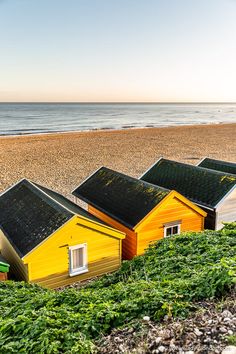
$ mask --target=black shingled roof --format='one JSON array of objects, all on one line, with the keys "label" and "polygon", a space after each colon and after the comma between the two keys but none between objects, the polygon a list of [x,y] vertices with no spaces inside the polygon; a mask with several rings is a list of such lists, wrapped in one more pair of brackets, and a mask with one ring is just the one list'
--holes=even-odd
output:
[{"label": "black shingled roof", "polygon": [[0,197],[0,224],[3,231],[21,258],[24,256],[60,227],[75,215],[53,200],[31,183],[25,179],[24,179],[4,193]]},{"label": "black shingled roof", "polygon": [[218,160],[207,158],[206,158],[200,162],[198,166],[202,167],[219,171],[236,175],[236,163],[226,161]]},{"label": "black shingled roof", "polygon": [[236,176],[229,174],[205,168],[182,163],[165,159],[159,159],[140,179],[166,188],[173,189],[177,191],[192,201],[200,205],[213,209],[222,199],[236,184]]},{"label": "black shingled roof", "polygon": [[78,205],[74,203],[70,200],[57,192],[54,191],[38,184],[34,182],[31,182],[47,194],[56,201],[61,204],[72,212],[79,215],[83,216],[93,221],[97,222],[106,226],[108,226],[108,224],[107,224],[87,211]]},{"label": "black shingled roof", "polygon": [[25,179],[15,185],[0,196],[0,227],[21,258],[23,257],[70,219],[76,214],[84,216],[94,221],[102,223],[101,221],[86,211],[58,193]]},{"label": "black shingled roof", "polygon": [[77,197],[113,218],[127,227],[132,228],[136,225],[171,191],[164,188],[153,185],[128,176],[104,167],[102,167],[86,180],[77,188],[72,193]]}]

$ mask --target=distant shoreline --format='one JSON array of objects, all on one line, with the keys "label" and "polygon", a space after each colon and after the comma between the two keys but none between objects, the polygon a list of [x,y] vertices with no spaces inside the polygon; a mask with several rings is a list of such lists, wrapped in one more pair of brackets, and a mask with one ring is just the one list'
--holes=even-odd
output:
[{"label": "distant shoreline", "polygon": [[74,103],[35,103],[12,103],[0,104],[0,137],[5,136],[14,136],[42,134],[51,134],[79,132],[137,129],[179,126],[221,124],[236,122],[236,104],[221,103],[166,103],[162,102],[158,103],[117,103]]},{"label": "distant shoreline", "polygon": [[141,176],[158,158],[163,157],[187,163],[197,164],[202,158],[208,156],[214,158],[236,162],[236,123],[232,124],[225,124],[176,126],[161,128],[132,129],[116,130],[83,131],[79,132],[33,135],[12,136],[2,137],[0,141],[0,158],[2,162],[1,169],[0,192],[8,188],[22,178],[27,178],[60,192],[70,198],[72,190],[99,167],[105,166],[135,177]]},{"label": "distant shoreline", "polygon": [[200,126],[223,125],[236,124],[236,123],[232,122],[218,122],[214,123],[210,122],[209,123],[189,124],[179,124],[173,125],[175,124],[167,125],[160,125],[156,126],[151,124],[146,126],[140,127],[136,127],[131,125],[122,127],[121,129],[111,128],[97,128],[81,130],[56,131],[50,131],[34,133],[26,133],[26,132],[15,134],[0,134],[0,139],[3,138],[21,137],[38,136],[49,136],[53,135],[81,133],[100,132],[112,132],[116,131],[117,132],[131,130],[155,129],[169,128],[176,127],[189,127]]}]

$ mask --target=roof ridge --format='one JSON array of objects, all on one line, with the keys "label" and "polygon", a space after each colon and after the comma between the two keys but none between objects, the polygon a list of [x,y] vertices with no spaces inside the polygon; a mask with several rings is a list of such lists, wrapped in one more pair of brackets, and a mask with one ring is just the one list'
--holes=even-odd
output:
[{"label": "roof ridge", "polygon": [[31,181],[29,182],[33,185],[43,193],[51,199],[56,203],[73,214],[76,215],[76,213],[66,207],[62,204],[52,197],[47,193],[40,188],[41,187],[49,190],[54,193],[58,193],[61,196],[65,198],[67,198],[63,196],[63,195],[58,192],[55,191],[49,188],[42,186],[39,184],[35,182]]},{"label": "roof ridge", "polygon": [[104,168],[109,171],[113,172],[121,176],[123,176],[127,178],[128,180],[132,180],[143,184],[144,185],[151,186],[157,189],[161,189],[161,190],[170,192],[171,190],[164,187],[162,187],[158,185],[153,184],[149,182],[144,181],[140,179],[130,176],[118,171],[108,168],[104,166],[102,167],[101,168],[101,169]]},{"label": "roof ridge", "polygon": [[[52,200],[57,204],[64,208],[64,209],[68,211],[74,215],[76,214],[74,212],[70,210],[66,207],[53,198],[48,194],[40,188],[40,185],[41,184],[35,184],[37,183],[30,180],[27,181],[37,189],[41,191],[40,192],[46,195],[46,196]],[[51,190],[53,193],[54,191],[46,187],[41,186],[43,188],[45,188]]]},{"label": "roof ridge", "polygon": [[[221,171],[215,170],[208,168],[196,165],[194,165],[186,163],[173,160],[163,158],[162,160],[158,160],[157,162],[164,160],[169,162],[173,162],[177,164],[187,166],[193,168],[195,168],[197,170],[207,170],[211,173],[217,175],[217,174],[223,176],[227,175],[228,176],[235,177],[235,175],[233,174]],[[157,164],[156,162],[153,167]]]}]

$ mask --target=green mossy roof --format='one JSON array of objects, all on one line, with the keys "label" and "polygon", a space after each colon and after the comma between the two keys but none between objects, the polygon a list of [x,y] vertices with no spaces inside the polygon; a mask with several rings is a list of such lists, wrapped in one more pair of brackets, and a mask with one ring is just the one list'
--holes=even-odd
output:
[{"label": "green mossy roof", "polygon": [[202,160],[198,166],[202,167],[219,171],[231,174],[235,174],[236,176],[236,163],[229,162],[225,161],[212,159],[208,158],[205,158],[203,161]]},{"label": "green mossy roof", "polygon": [[77,188],[73,193],[77,197],[98,209],[129,228],[132,228],[136,225],[171,191],[164,188],[156,186],[150,184],[104,167],[102,167]]},{"label": "green mossy roof", "polygon": [[214,208],[236,184],[236,176],[225,173],[187,164],[182,163],[165,159],[159,159],[141,178],[141,180],[161,186],[170,189],[174,189],[192,201],[200,205],[211,208]]}]

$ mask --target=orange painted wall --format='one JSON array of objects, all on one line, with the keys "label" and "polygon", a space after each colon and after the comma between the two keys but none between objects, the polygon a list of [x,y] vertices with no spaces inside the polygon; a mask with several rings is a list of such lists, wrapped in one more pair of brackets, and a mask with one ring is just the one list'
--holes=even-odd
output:
[{"label": "orange painted wall", "polygon": [[107,215],[101,212],[95,208],[89,205],[88,207],[88,211],[92,214],[96,216],[101,220],[105,222],[109,225],[125,233],[126,233],[126,237],[122,241],[122,258],[125,259],[132,259],[137,253],[137,237],[136,233],[123,225],[119,223]]},{"label": "orange painted wall", "polygon": [[170,222],[174,221],[181,220],[181,232],[186,231],[199,231],[203,230],[204,226],[204,217],[198,213],[190,207],[175,197],[170,198],[157,209],[153,211],[149,217],[138,227],[136,231],[138,234],[138,241],[137,254],[143,254],[145,250],[151,242],[164,238],[164,224]]},{"label": "orange painted wall", "polygon": [[170,195],[159,205],[151,211],[149,215],[132,230],[119,223],[110,217],[91,206],[88,207],[89,212],[96,216],[108,224],[117,229],[126,233],[126,238],[122,240],[122,259],[131,259],[137,255],[143,254],[149,244],[164,237],[164,224],[176,221],[181,219],[181,232],[186,231],[200,231],[204,229],[204,217],[190,206],[179,199],[174,195]]}]

